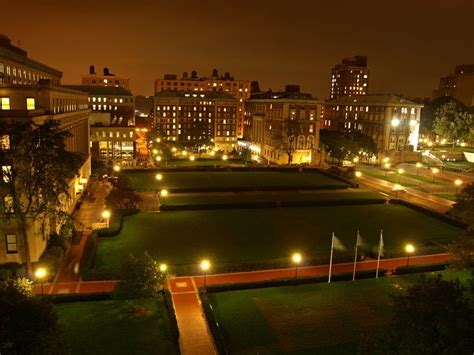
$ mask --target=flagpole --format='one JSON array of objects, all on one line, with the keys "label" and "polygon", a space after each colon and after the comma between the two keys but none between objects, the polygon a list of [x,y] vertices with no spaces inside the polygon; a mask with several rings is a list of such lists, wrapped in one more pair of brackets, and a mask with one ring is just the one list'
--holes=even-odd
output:
[{"label": "flagpole", "polygon": [[357,254],[359,241],[359,231],[358,229],[357,234],[355,250],[354,262],[353,271],[353,276],[352,281],[355,281],[356,269]]},{"label": "flagpole", "polygon": [[328,279],[328,283],[332,282],[331,281],[332,267],[333,254],[334,244],[334,238],[335,236],[333,231],[332,235],[331,252],[330,257],[329,274]]},{"label": "flagpole", "polygon": [[382,228],[380,234],[379,249],[377,263],[376,274],[376,278],[378,278],[379,272],[380,260],[382,249],[383,231]]}]

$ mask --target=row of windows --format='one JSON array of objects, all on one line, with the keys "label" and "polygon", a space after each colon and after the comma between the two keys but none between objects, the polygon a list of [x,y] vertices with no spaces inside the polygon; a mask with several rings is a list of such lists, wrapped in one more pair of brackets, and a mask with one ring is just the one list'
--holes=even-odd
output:
[{"label": "row of windows", "polygon": [[95,133],[96,137],[100,137],[101,135],[104,139],[105,138],[108,136],[110,138],[114,138],[114,136],[119,139],[122,135],[122,138],[128,138],[126,137],[133,138],[134,136],[134,132],[115,132],[115,135],[114,135],[114,132],[110,131],[109,132],[103,131],[102,132],[96,131]]},{"label": "row of windows", "polygon": [[34,72],[29,69],[27,70],[0,63],[0,83],[12,84],[16,84],[31,85],[37,84],[40,79],[47,79],[52,80],[56,84],[58,84],[58,80],[48,76]]},{"label": "row of windows", "polygon": [[122,99],[124,98],[118,98],[96,97],[88,97],[88,102],[99,102],[108,103],[106,102],[113,103],[129,103],[127,102],[133,103],[133,99],[132,98],[128,99],[129,98]]},{"label": "row of windows", "polygon": [[[10,98],[8,97],[1,97],[0,100],[0,110],[9,110],[11,109],[10,102]],[[26,98],[26,106],[27,110],[35,110],[35,99],[33,98]]]},{"label": "row of windows", "polygon": [[[244,88],[242,84],[239,84],[235,82],[232,83],[226,82],[224,86],[228,86],[239,87],[240,91],[248,92],[248,88],[246,87]],[[204,87],[206,86],[203,82],[200,86],[199,83],[193,83],[189,82],[185,83],[180,81],[180,86],[186,86],[191,87],[189,86],[200,87]],[[162,81],[161,84],[163,86],[178,86],[178,82],[166,82]],[[214,83],[207,82],[207,86],[217,87],[219,86],[223,86],[223,84],[222,83],[212,82]]]}]

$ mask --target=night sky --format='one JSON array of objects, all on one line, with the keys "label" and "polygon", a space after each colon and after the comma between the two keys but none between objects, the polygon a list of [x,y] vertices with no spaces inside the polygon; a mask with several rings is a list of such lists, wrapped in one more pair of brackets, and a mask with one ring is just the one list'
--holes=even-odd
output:
[{"label": "night sky", "polygon": [[1,0],[2,15],[0,30],[27,51],[31,57],[63,71],[65,84],[80,83],[80,75],[87,73],[90,64],[95,64],[96,68],[110,67],[111,72],[131,78],[131,88],[134,94],[153,94],[153,80],[165,74],[196,70],[199,76],[208,75],[214,67],[222,73],[228,71],[238,79],[259,80],[261,88],[281,89],[287,83],[300,84],[303,90],[324,99],[328,97],[331,67],[345,57],[356,55],[367,55],[371,73],[369,93],[401,93],[409,97],[429,97],[438,84],[439,77],[451,73],[456,64],[474,63],[473,21],[474,0],[405,0],[395,1],[373,0],[344,1],[288,0],[199,0],[194,1],[178,0],[128,0]]}]

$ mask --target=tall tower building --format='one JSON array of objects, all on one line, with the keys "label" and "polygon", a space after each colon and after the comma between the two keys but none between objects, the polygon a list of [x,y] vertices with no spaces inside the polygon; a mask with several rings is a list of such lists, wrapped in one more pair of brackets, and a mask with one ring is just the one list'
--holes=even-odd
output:
[{"label": "tall tower building", "polygon": [[468,107],[474,107],[474,64],[464,64],[462,65],[456,65],[454,73],[453,73],[441,78],[439,84],[439,88],[433,92],[433,99],[444,96],[450,96],[464,103]]},{"label": "tall tower building", "polygon": [[369,70],[367,67],[367,56],[356,56],[351,58],[344,58],[341,64],[337,64],[332,70],[331,81],[330,99],[333,99],[345,96],[362,95],[368,95]]}]

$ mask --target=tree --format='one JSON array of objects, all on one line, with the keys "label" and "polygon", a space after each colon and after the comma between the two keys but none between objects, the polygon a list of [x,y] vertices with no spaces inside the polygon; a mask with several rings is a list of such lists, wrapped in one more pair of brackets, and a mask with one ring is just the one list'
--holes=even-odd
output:
[{"label": "tree", "polygon": [[474,229],[474,183],[470,183],[459,192],[457,196],[457,201],[448,213],[452,216],[464,222],[468,225],[470,229]]},{"label": "tree", "polygon": [[393,317],[387,331],[382,338],[378,341],[376,353],[397,354],[470,354],[474,348],[474,339],[473,335],[474,323],[474,312],[471,295],[474,291],[472,280],[467,287],[457,279],[453,281],[443,280],[441,275],[427,277],[423,275],[419,282],[408,288],[406,292],[392,295],[393,305]]},{"label": "tree", "polygon": [[251,154],[252,156],[250,149],[246,148],[245,147],[240,153],[241,160],[246,164],[251,160]]},{"label": "tree", "polygon": [[474,124],[474,118],[473,114],[462,110],[457,106],[455,102],[448,102],[439,108],[436,112],[435,116],[436,118],[433,125],[433,129],[435,133],[445,138],[449,141],[452,141],[452,149],[454,150],[457,140],[464,140],[468,139],[471,133],[471,128]]},{"label": "tree", "polygon": [[22,232],[24,248],[24,253],[28,271],[31,275],[30,247],[28,241],[28,230],[27,223],[34,221],[39,221],[44,225],[53,218],[62,214],[61,206],[69,196],[69,183],[76,175],[83,161],[83,157],[78,154],[66,150],[65,141],[71,134],[61,129],[58,121],[50,120],[41,125],[30,123],[8,125],[2,131],[10,136],[12,146],[10,150],[0,151],[0,161],[7,162],[9,168],[3,170],[4,177],[0,181],[0,190],[4,200],[6,212],[4,215],[8,221],[13,219],[18,224]]},{"label": "tree", "polygon": [[167,278],[166,272],[161,272],[158,262],[153,259],[146,251],[144,254],[138,257],[132,254],[130,254],[127,260],[122,266],[120,274],[120,281],[115,288],[114,292],[114,296],[119,299],[134,299],[152,297],[157,297],[160,293]]},{"label": "tree", "polygon": [[0,285],[0,354],[58,354],[65,353],[64,345],[61,340],[61,335],[58,323],[57,315],[51,303],[29,296],[19,289],[13,283]]},{"label": "tree", "polygon": [[377,146],[373,138],[359,131],[346,131],[320,130],[320,141],[325,150],[330,153],[331,157],[337,159],[339,163],[344,159],[348,159],[359,155],[359,152],[366,152],[368,156],[377,152]]},{"label": "tree", "polygon": [[422,99],[414,100],[414,102],[425,105],[421,110],[420,119],[420,133],[425,134],[432,134],[433,130],[433,126],[436,118],[436,114],[437,110],[447,103],[451,102],[455,103],[459,110],[467,111],[468,109],[462,102],[452,97],[448,96],[442,96],[432,100]]},{"label": "tree", "polygon": [[467,234],[462,235],[455,240],[449,244],[448,248],[449,254],[453,257],[451,261],[451,267],[455,269],[463,269],[474,265],[474,233],[470,232],[465,233]]},{"label": "tree", "polygon": [[296,141],[296,136],[299,124],[297,120],[290,119],[283,122],[281,126],[281,130],[276,130],[271,138],[273,147],[274,146],[276,151],[282,151],[286,153],[288,157],[288,165],[291,165],[293,161],[293,153],[295,149]]},{"label": "tree", "polygon": [[130,187],[130,182],[128,178],[124,176],[119,176],[112,189],[107,196],[105,200],[107,206],[108,206],[112,209],[117,210],[131,208],[136,208],[137,203],[142,200],[140,196]]}]

